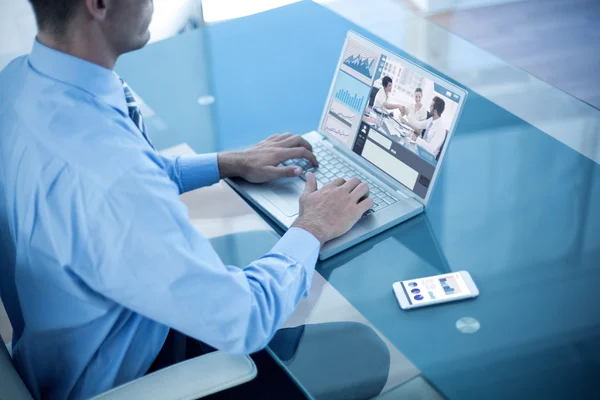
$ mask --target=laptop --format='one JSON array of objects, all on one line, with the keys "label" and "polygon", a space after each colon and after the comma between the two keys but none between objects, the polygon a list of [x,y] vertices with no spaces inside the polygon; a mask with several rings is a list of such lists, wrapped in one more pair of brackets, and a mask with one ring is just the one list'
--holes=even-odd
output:
[{"label": "laptop", "polygon": [[[350,231],[322,246],[319,259],[326,259],[389,228],[420,214],[426,209],[446,153],[467,96],[467,91],[441,78],[382,47],[350,31],[346,37],[318,128],[302,136],[311,144],[320,165],[315,169],[306,159],[287,160],[283,165],[298,165],[315,174],[319,187],[338,177],[346,179],[357,177],[368,184],[374,205]],[[289,229],[299,213],[299,198],[306,184],[303,177],[283,178],[263,184],[252,184],[242,179],[229,179],[228,183],[242,196],[268,215],[280,228]],[[422,105],[428,112],[435,96],[442,100],[444,109],[438,120],[418,120],[415,114],[402,115],[398,109],[392,110],[385,108],[391,104],[408,106],[415,103],[414,98],[418,88],[422,94]],[[373,87],[383,91],[382,83],[385,77],[391,78],[392,88],[383,104],[376,99],[369,105]]]}]

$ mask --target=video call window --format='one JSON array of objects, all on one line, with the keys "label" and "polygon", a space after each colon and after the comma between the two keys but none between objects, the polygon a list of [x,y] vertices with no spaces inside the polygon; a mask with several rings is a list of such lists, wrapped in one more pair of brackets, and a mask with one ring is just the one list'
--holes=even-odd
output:
[{"label": "video call window", "polygon": [[369,43],[349,38],[347,42],[329,100],[326,114],[322,122],[322,131],[345,145],[422,198],[426,196],[438,162],[450,135],[450,131],[459,110],[460,95],[427,78],[419,68]]}]

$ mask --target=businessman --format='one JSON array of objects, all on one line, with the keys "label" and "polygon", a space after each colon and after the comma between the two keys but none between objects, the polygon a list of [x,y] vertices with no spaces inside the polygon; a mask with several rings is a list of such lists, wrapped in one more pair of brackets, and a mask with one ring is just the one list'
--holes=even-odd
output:
[{"label": "businessman", "polygon": [[437,158],[440,153],[445,140],[447,132],[441,120],[441,117],[445,109],[445,101],[436,95],[432,100],[429,111],[431,116],[429,119],[421,120],[417,120],[414,116],[408,115],[408,125],[412,127],[415,131],[412,138],[416,143],[419,146]]},{"label": "businessman", "polygon": [[392,103],[390,98],[390,94],[392,90],[393,82],[391,78],[387,76],[382,78],[382,89],[379,90],[375,96],[374,105],[377,108],[382,109],[384,108],[388,110],[400,109],[402,107],[400,104]]},{"label": "businessman", "polygon": [[300,214],[295,223],[269,253],[241,269],[223,264],[207,240],[188,222],[186,210],[178,198],[181,193],[218,182],[221,178],[238,176],[254,183],[301,173],[295,167],[279,167],[283,160],[302,157],[317,165],[309,143],[292,134],[274,135],[246,151],[171,158],[159,155],[150,143],[141,114],[128,87],[112,70],[119,55],[145,46],[154,5],[151,0],[31,0],[39,30],[31,54],[15,59],[0,74],[0,292],[14,329],[13,354],[16,366],[35,398],[72,399],[87,398],[144,375],[155,361],[167,337],[176,331],[221,350],[247,354],[262,349],[307,293],[321,244],[347,232],[373,203],[368,197],[368,187],[356,179],[334,181],[317,191],[315,177],[309,174],[300,203]]}]

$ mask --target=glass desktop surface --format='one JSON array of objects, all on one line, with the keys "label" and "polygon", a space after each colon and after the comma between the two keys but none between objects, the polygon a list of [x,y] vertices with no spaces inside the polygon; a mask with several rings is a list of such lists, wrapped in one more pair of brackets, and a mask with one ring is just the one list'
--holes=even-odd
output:
[{"label": "glass desktop surface", "polygon": [[[341,0],[318,3],[303,1],[257,15],[214,24],[155,44],[122,58],[116,69],[156,114],[150,118],[150,135],[160,149],[186,141],[198,152],[221,151],[245,147],[278,132],[304,133],[317,128],[347,30],[354,31],[470,91],[468,99],[442,165],[440,175],[425,213],[318,264],[311,292],[270,343],[269,350],[309,397],[332,399],[372,398],[424,398],[477,399],[594,397],[600,395],[598,376],[600,361],[600,294],[596,282],[600,281],[600,111],[522,71],[390,1]],[[469,271],[481,293],[476,299],[408,311],[401,310],[391,290],[394,282],[462,270]],[[261,246],[242,246],[236,253],[235,263],[249,262],[276,240],[274,236],[260,235]],[[219,250],[225,258],[231,249],[222,245]]]}]

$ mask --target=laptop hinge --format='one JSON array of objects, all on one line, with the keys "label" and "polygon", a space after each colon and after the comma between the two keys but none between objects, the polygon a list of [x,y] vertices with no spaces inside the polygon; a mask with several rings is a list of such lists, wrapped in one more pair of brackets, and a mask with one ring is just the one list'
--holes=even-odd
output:
[{"label": "laptop hinge", "polygon": [[407,199],[410,197],[408,196],[400,190],[396,189],[396,192],[400,194]]},{"label": "laptop hinge", "polygon": [[422,200],[422,199],[417,196],[417,195],[405,188],[399,188],[401,189],[396,189],[396,192],[400,194],[406,198],[410,198],[420,203],[425,207],[425,205]]}]

